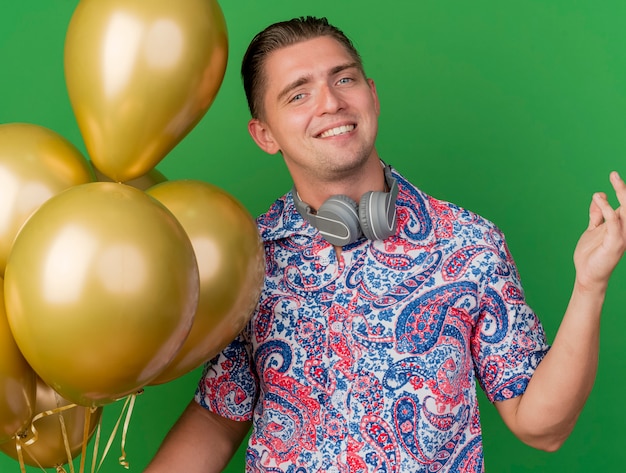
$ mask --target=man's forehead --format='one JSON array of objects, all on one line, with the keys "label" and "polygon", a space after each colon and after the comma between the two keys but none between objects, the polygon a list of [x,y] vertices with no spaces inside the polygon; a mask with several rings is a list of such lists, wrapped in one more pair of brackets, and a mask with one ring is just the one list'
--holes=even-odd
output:
[{"label": "man's forehead", "polygon": [[355,63],[354,58],[340,42],[330,36],[325,36],[302,41],[273,51],[267,56],[264,66],[264,74],[270,85],[280,82],[288,82],[295,79],[299,76],[303,76],[315,74],[327,74],[331,73],[340,66]]}]

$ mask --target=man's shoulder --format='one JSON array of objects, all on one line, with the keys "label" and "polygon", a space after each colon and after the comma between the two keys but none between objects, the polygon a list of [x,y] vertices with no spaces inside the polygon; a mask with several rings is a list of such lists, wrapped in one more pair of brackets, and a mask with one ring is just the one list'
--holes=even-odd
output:
[{"label": "man's shoulder", "polygon": [[419,221],[421,225],[436,228],[448,227],[451,232],[455,227],[470,228],[486,231],[500,231],[496,225],[490,220],[473,211],[458,204],[426,193],[400,174],[396,173],[400,191],[398,199],[398,206],[407,208]]},{"label": "man's shoulder", "polygon": [[309,234],[314,228],[307,225],[296,210],[291,193],[290,191],[273,202],[266,212],[257,217],[256,221],[257,227],[263,241],[279,240],[291,236],[298,234]]}]

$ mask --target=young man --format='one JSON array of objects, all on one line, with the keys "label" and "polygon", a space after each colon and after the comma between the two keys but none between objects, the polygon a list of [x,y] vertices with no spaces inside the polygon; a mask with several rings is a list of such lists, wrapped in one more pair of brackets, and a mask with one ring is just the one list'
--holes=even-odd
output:
[{"label": "young man", "polygon": [[253,40],[243,60],[242,73],[251,113],[248,132],[266,153],[281,153],[294,181],[294,189],[276,202],[257,222],[266,248],[266,282],[251,324],[228,348],[207,364],[195,398],[170,433],[147,471],[220,472],[252,425],[247,454],[247,472],[399,472],[414,471],[479,472],[483,470],[481,434],[475,386],[475,376],[509,428],[526,444],[549,451],[558,449],[571,432],[592,387],[597,365],[600,314],[609,277],[626,248],[626,186],[615,172],[609,177],[622,207],[614,211],[603,193],[593,195],[588,226],[575,249],[576,278],[571,300],[552,346],[547,345],[541,324],[525,302],[517,272],[502,235],[493,224],[467,210],[427,196],[379,159],[375,146],[379,103],[374,82],[365,76],[358,53],[343,33],[322,19],[302,18],[271,25]]}]

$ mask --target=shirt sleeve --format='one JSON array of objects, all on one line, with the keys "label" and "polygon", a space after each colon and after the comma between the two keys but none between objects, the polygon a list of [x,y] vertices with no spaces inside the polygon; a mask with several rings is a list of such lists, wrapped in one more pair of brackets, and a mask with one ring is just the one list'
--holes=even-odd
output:
[{"label": "shirt sleeve", "polygon": [[195,399],[198,404],[221,416],[232,420],[241,421],[251,421],[258,390],[257,378],[254,372],[250,348],[247,335],[248,327],[234,341],[215,357],[206,363],[195,394]]},{"label": "shirt sleeve", "polygon": [[490,265],[492,271],[485,276],[480,299],[479,315],[472,339],[472,352],[477,378],[482,388],[491,402],[509,399],[522,395],[540,362],[549,350],[543,326],[536,315],[526,302],[517,269],[502,234],[497,232],[499,239],[496,251],[489,256],[493,258]]}]

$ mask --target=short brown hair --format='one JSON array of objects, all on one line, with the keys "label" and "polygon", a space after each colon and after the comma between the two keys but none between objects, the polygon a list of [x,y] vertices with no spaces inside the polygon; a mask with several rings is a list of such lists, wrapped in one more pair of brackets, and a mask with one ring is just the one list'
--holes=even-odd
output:
[{"label": "short brown hair", "polygon": [[265,86],[265,80],[263,68],[267,56],[272,52],[281,48],[319,37],[328,36],[337,40],[346,50],[358,65],[363,73],[362,59],[350,39],[338,28],[330,24],[326,18],[319,18],[306,16],[272,24],[256,35],[251,42],[243,58],[241,72],[245,92],[250,112],[253,118],[257,118],[262,115],[263,110],[262,97]]}]

